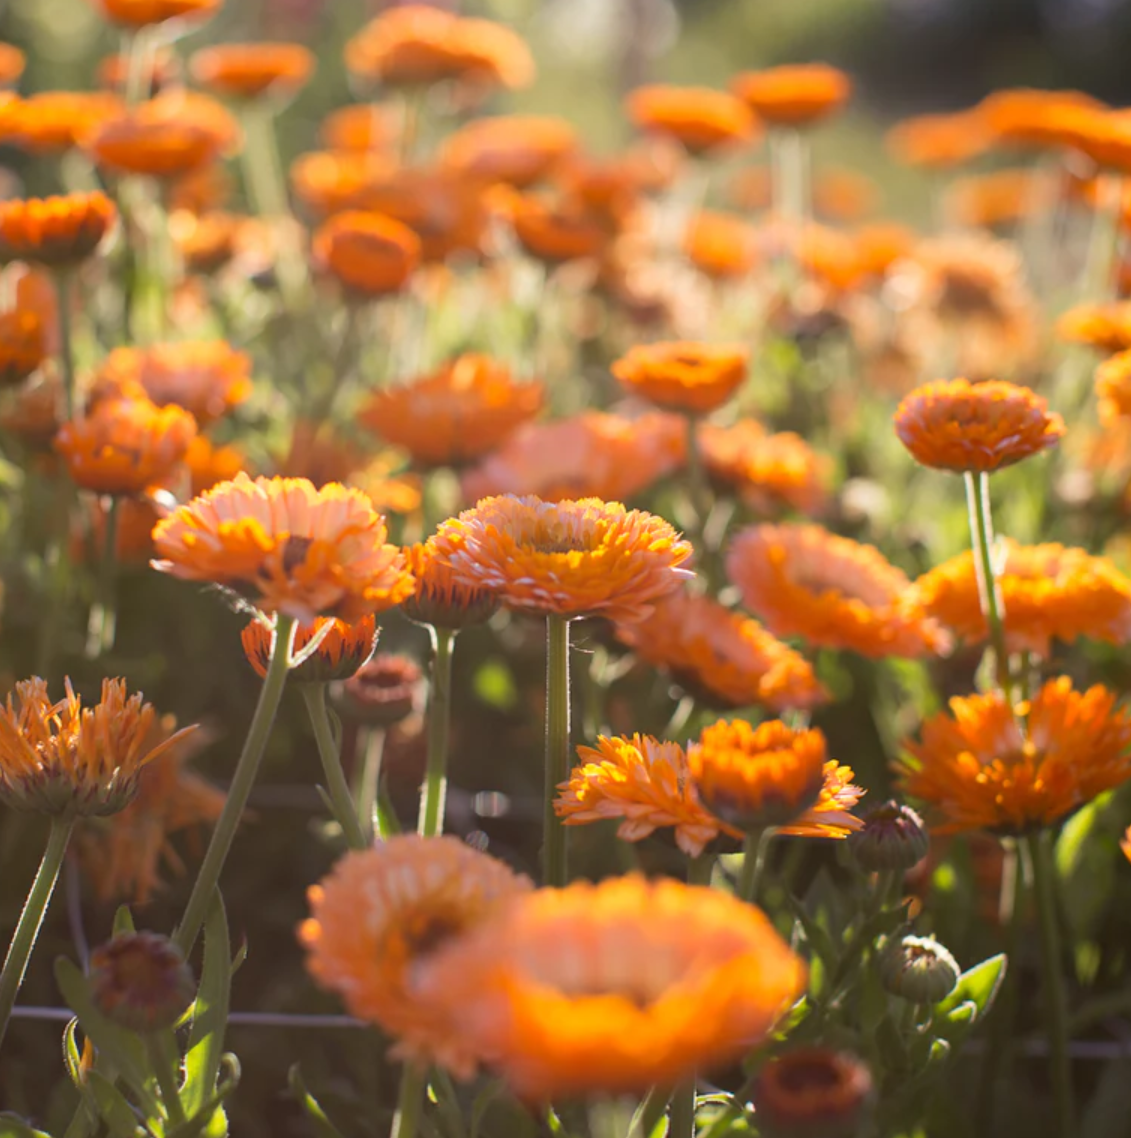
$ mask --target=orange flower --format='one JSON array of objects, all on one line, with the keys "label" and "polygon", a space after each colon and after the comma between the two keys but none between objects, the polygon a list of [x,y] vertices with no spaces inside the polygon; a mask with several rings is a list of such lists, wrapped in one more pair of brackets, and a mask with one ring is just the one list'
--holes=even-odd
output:
[{"label": "orange flower", "polygon": [[47,357],[46,335],[43,321],[36,311],[18,307],[0,314],[0,387],[12,387],[21,383],[36,371]]},{"label": "orange flower", "polygon": [[248,457],[238,448],[231,445],[217,446],[205,436],[198,434],[190,444],[184,458],[185,463],[188,468],[193,496],[200,495],[220,482],[229,481],[248,468]]},{"label": "orange flower", "polygon": [[182,506],[155,527],[154,540],[159,559],[153,567],[186,580],[214,582],[247,597],[261,612],[291,615],[307,626],[319,615],[334,616],[353,623],[369,612],[380,612],[401,602],[413,593],[413,583],[400,550],[388,544],[384,519],[374,511],[363,493],[334,484],[317,491],[307,479],[263,478],[252,480],[242,473]]},{"label": "orange flower", "polygon": [[692,155],[708,155],[725,149],[749,144],[756,141],[759,132],[757,122],[741,100],[727,93],[706,88],[652,85],[638,88],[627,95],[625,106],[628,117],[635,127],[641,131],[677,142]]},{"label": "orange flower", "polygon": [[188,272],[209,275],[217,272],[230,262],[236,254],[244,237],[254,225],[253,219],[218,211],[212,211],[199,215],[184,209],[178,209],[170,213],[168,220],[169,233]]},{"label": "orange flower", "polygon": [[1100,111],[1105,105],[1081,92],[1016,88],[997,91],[986,97],[973,112],[982,123],[989,139],[1017,147],[1043,149],[1063,144],[1062,124],[1064,114],[1079,110]]},{"label": "orange flower", "polygon": [[612,372],[628,392],[639,395],[660,407],[689,414],[706,414],[720,407],[734,395],[746,378],[749,352],[741,345],[713,345],[689,342],[668,342],[637,346],[612,365]]},{"label": "orange flower", "polygon": [[338,281],[356,294],[372,298],[400,291],[406,284],[420,260],[420,241],[409,228],[392,219],[358,211],[337,214],[322,225],[313,237],[313,259],[320,270],[332,274]]},{"label": "orange flower", "polygon": [[1110,425],[1121,417],[1131,416],[1131,350],[1126,350],[1112,356],[1097,367],[1095,388],[1097,397],[1101,422],[1106,425]]},{"label": "orange flower", "polygon": [[1065,312],[1057,321],[1055,328],[1056,334],[1060,339],[1073,343],[1085,344],[1105,353],[1115,353],[1131,349],[1131,301],[1117,301],[1107,303],[1078,305]]},{"label": "orange flower", "polygon": [[971,473],[988,473],[1013,464],[1056,445],[1067,429],[1061,416],[1048,412],[1046,400],[1026,388],[1000,381],[972,384],[964,379],[925,384],[905,397],[894,415],[896,433],[918,463],[932,468]]},{"label": "orange flower", "polygon": [[[384,188],[397,171],[394,159],[385,153],[359,150],[336,152],[318,151],[300,155],[291,166],[290,177],[295,193],[312,212],[326,216],[357,208],[365,191]],[[374,207],[369,212],[380,213],[387,211]]]},{"label": "orange flower", "polygon": [[984,829],[1014,836],[1055,823],[1101,793],[1124,783],[1131,775],[1131,720],[1125,712],[1115,710],[1116,696],[1099,684],[1082,693],[1074,691],[1068,676],[1048,681],[1033,698],[1011,710],[1000,691],[950,700],[950,715],[943,711],[924,722],[920,742],[905,741],[905,756],[894,765],[902,791],[934,808],[942,833]]},{"label": "orange flower", "polygon": [[539,412],[545,395],[541,384],[513,380],[508,369],[485,355],[467,354],[450,361],[437,371],[409,383],[376,392],[358,415],[361,422],[388,442],[408,451],[416,463],[427,466],[460,465],[475,460],[497,448],[524,423]]},{"label": "orange flower", "polygon": [[615,228],[619,228],[631,214],[645,192],[662,190],[670,186],[678,162],[667,148],[646,143],[642,146],[628,149],[613,157],[598,159],[577,153],[572,154],[557,172],[559,182],[568,199],[578,202],[588,210],[608,220]]},{"label": "orange flower", "polygon": [[[175,179],[163,189],[170,212],[189,211],[198,217],[222,207],[232,195],[233,185],[231,175],[222,162],[218,160],[193,170]],[[244,225],[248,231],[262,224],[258,218],[244,218]],[[268,239],[261,229],[256,238],[261,244]]]},{"label": "orange flower", "polygon": [[796,259],[809,276],[838,293],[850,292],[860,285],[864,276],[863,268],[856,243],[850,235],[840,230],[815,223],[810,223],[792,231],[784,229],[783,234]]},{"label": "orange flower", "polygon": [[300,927],[299,938],[308,951],[307,968],[319,984],[340,994],[352,1015],[376,1023],[397,1040],[394,1053],[417,1062],[435,1061],[459,1071],[475,1065],[475,1054],[452,1027],[450,1015],[438,1001],[421,999],[415,989],[415,974],[450,940],[458,942],[501,907],[530,888],[530,881],[513,873],[506,865],[453,837],[421,838],[415,835],[395,835],[367,851],[348,853],[322,882],[308,891],[312,915]]},{"label": "orange flower", "polygon": [[[1010,651],[1029,651],[1048,658],[1052,638],[1069,641],[1085,636],[1121,646],[1131,640],[1131,582],[1107,559],[1058,544],[1026,546],[1006,540],[1000,573],[1006,636]],[[973,553],[968,551],[925,573],[915,584],[915,592],[928,614],[968,643],[982,643],[989,633],[982,613]]]},{"label": "orange flower", "polygon": [[77,146],[90,130],[100,122],[120,114],[124,105],[117,96],[96,92],[74,91],[46,91],[5,104],[0,112],[0,135],[5,141],[36,154],[57,153]]},{"label": "orange flower", "polygon": [[1043,129],[1049,133],[1051,142],[1077,151],[1098,165],[1122,173],[1131,165],[1131,119],[1120,113],[1112,112],[1103,107],[1079,106],[1052,107],[1045,113]]},{"label": "orange flower", "polygon": [[683,241],[683,250],[689,261],[703,274],[714,280],[730,280],[747,276],[759,261],[755,230],[743,218],[732,214],[704,210],[694,215],[689,222]]},{"label": "orange flower", "polygon": [[117,209],[102,192],[68,194],[44,199],[18,199],[0,203],[0,261],[22,260],[52,268],[72,267],[93,254],[117,219]]},{"label": "orange flower", "polygon": [[26,61],[24,53],[19,49],[9,44],[0,44],[0,86],[7,87],[13,86],[23,73]]},{"label": "orange flower", "polygon": [[75,816],[108,815],[123,809],[137,792],[140,770],[196,728],[186,728],[154,744],[153,731],[156,714],[140,693],[128,697],[124,679],[103,679],[100,703],[84,709],[68,678],[65,682],[66,698],[55,703],[49,699],[46,682],[38,677],[17,683],[4,708],[0,708],[0,800],[16,809]]},{"label": "orange flower", "polygon": [[844,72],[827,64],[815,63],[779,66],[760,71],[741,73],[732,82],[731,87],[735,94],[763,120],[775,126],[804,127],[829,117],[847,102],[851,94],[851,82]]},{"label": "orange flower", "polygon": [[576,130],[566,120],[550,116],[504,115],[473,120],[449,135],[441,148],[440,161],[445,168],[466,179],[476,179],[486,183],[502,182],[521,189],[547,178],[577,147]]},{"label": "orange flower", "polygon": [[488,620],[498,608],[497,590],[468,586],[457,579],[450,566],[439,553],[434,539],[405,549],[406,565],[415,578],[415,593],[403,603],[401,611],[408,619],[417,623],[453,631]]},{"label": "orange flower", "polygon": [[497,494],[536,494],[545,501],[593,496],[611,500],[631,499],[684,464],[686,449],[686,426],[679,416],[653,411],[634,419],[598,411],[584,411],[575,417],[525,426],[478,466],[468,471],[462,481],[463,498],[472,501]]},{"label": "orange flower", "polygon": [[1030,169],[1022,167],[1001,169],[991,173],[956,180],[948,188],[944,205],[947,216],[957,226],[993,228],[1014,224],[1022,220],[1031,210],[1037,199],[1034,191],[1043,175]]},{"label": "orange flower", "polygon": [[853,234],[856,246],[856,254],[861,270],[866,276],[883,277],[895,262],[908,255],[915,241],[915,234],[908,227],[892,222],[877,222],[859,227]]},{"label": "orange flower", "polygon": [[86,416],[64,423],[55,439],[55,448],[63,457],[72,480],[81,488],[108,495],[139,495],[147,488],[163,481],[183,459],[196,432],[196,422],[189,413],[176,406],[159,408],[147,399],[108,399],[98,403]]},{"label": "orange flower", "polygon": [[744,605],[757,615],[778,636],[800,636],[816,647],[847,649],[872,658],[891,656],[917,657],[945,650],[949,641],[941,628],[928,616],[916,598],[909,579],[873,546],[861,544],[812,525],[758,525],[742,530],[733,542],[727,558],[727,574],[740,592]]},{"label": "orange flower", "polygon": [[828,221],[842,223],[851,223],[876,212],[880,199],[880,189],[873,179],[852,169],[843,167],[828,167],[818,172],[814,179],[812,190],[813,208],[816,215]]},{"label": "orange flower", "polygon": [[396,117],[388,106],[375,103],[342,106],[332,112],[323,120],[319,133],[323,144],[331,151],[364,152],[388,150],[396,140],[400,129]]},{"label": "orange flower", "polygon": [[499,1070],[511,1090],[525,1101],[546,1101],[596,1095],[642,1093],[654,1085],[669,1086],[745,1055],[769,1034],[777,1020],[804,991],[807,971],[760,910],[720,891],[633,876],[533,892],[437,952],[417,973],[417,990],[426,1007],[437,1005],[452,1015],[461,1038]]},{"label": "orange flower", "polygon": [[551,265],[598,257],[609,244],[611,234],[606,222],[581,206],[568,201],[553,203],[531,194],[505,191],[492,199],[497,212],[511,225],[514,236],[527,254]]},{"label": "orange flower", "polygon": [[778,711],[788,708],[811,708],[829,699],[807,660],[766,631],[758,622],[730,610],[710,598],[679,589],[656,603],[652,616],[643,623],[616,627],[617,638],[648,664],[667,669],[681,688],[709,707],[735,708],[763,705]]},{"label": "orange flower", "polygon": [[197,82],[220,96],[244,100],[253,100],[265,97],[290,99],[307,83],[315,67],[315,58],[309,49],[297,43],[263,43],[223,44],[198,50],[191,59],[191,71]]},{"label": "orange flower", "polygon": [[1126,858],[1131,862],[1131,827],[1128,827],[1120,843],[1120,847]]},{"label": "orange flower", "polygon": [[197,22],[207,19],[219,9],[223,0],[95,0],[96,5],[109,20],[133,29],[175,21]]},{"label": "orange flower", "polygon": [[471,587],[497,589],[505,607],[537,615],[554,614],[571,619],[595,614],[626,623],[647,619],[655,601],[671,592],[692,573],[679,567],[691,557],[691,544],[680,539],[669,523],[655,516],[596,499],[547,503],[535,497],[502,496],[481,500],[477,506],[441,524],[434,539],[437,553],[449,562],[456,580]]},{"label": "orange flower", "polygon": [[[117,503],[117,518],[115,542],[115,559],[120,564],[146,565],[153,555],[152,530],[162,513],[149,496],[133,498],[120,498]],[[108,504],[101,496],[87,500],[85,516],[78,517],[72,527],[70,554],[76,564],[91,560],[105,549],[108,509]]]},{"label": "orange flower", "polygon": [[51,444],[63,420],[63,394],[62,383],[55,374],[35,378],[14,392],[15,397],[0,415],[0,425],[5,430],[21,437],[33,448],[46,448]]},{"label": "orange flower", "polygon": [[828,1136],[855,1134],[864,1127],[874,1095],[874,1083],[868,1067],[853,1055],[820,1047],[807,1047],[793,1050],[769,1061],[759,1072],[754,1092],[755,1110],[771,1133],[796,1134],[816,1133]]},{"label": "orange flower", "polygon": [[[372,657],[377,647],[378,631],[374,615],[368,613],[353,624],[332,618],[318,618],[311,626],[299,629],[295,638],[294,651],[297,656],[316,637],[320,637],[315,652],[289,673],[293,682],[318,684],[352,678]],[[241,633],[241,643],[249,663],[260,678],[266,678],[274,641],[274,630],[258,618],[253,618]],[[328,632],[324,631],[326,623],[332,626]]]},{"label": "orange flower", "polygon": [[981,155],[988,148],[990,140],[981,117],[977,112],[964,111],[955,113],[921,115],[902,120],[887,132],[885,139],[888,150],[897,160],[909,165],[943,170],[964,164]]}]

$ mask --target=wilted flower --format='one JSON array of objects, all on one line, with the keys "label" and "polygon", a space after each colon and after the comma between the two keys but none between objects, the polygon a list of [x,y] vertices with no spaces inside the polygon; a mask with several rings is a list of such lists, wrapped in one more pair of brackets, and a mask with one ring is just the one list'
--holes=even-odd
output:
[{"label": "wilted flower", "polygon": [[188,1007],[195,994],[194,978],[181,950],[167,937],[151,932],[129,932],[116,935],[111,941],[99,946],[91,953],[89,977],[91,999],[99,1012],[112,1022],[131,1031],[143,1034],[171,1027]]},{"label": "wilted flower", "polygon": [[860,1132],[874,1096],[874,1084],[869,1070],[861,1060],[848,1053],[820,1047],[797,1048],[770,1060],[759,1072],[753,1094],[760,1129],[765,1129],[766,1138],[852,1138]]}]

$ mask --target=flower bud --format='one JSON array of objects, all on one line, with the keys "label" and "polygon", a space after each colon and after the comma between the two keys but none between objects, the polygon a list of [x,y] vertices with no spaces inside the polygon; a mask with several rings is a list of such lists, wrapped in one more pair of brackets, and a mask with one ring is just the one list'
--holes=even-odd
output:
[{"label": "flower bud", "polygon": [[754,1094],[759,1132],[769,1138],[846,1138],[858,1134],[873,1099],[873,1080],[867,1067],[852,1054],[814,1047],[796,1050],[770,1061],[759,1075]]},{"label": "flower bud", "polygon": [[893,941],[882,957],[880,972],[882,982],[887,992],[913,1003],[932,1005],[946,998],[956,987],[960,974],[959,966],[949,951],[932,937],[905,936],[899,941]]},{"label": "flower bud", "polygon": [[149,1032],[172,1026],[194,999],[195,985],[192,973],[181,951],[167,937],[151,932],[119,934],[91,954],[90,982],[92,999],[100,1012],[113,1022],[132,1031]]},{"label": "flower bud", "polygon": [[864,828],[850,837],[850,847],[859,866],[867,872],[904,871],[911,869],[926,856],[929,846],[929,837],[922,821],[914,810],[891,799],[869,812],[864,819]]}]

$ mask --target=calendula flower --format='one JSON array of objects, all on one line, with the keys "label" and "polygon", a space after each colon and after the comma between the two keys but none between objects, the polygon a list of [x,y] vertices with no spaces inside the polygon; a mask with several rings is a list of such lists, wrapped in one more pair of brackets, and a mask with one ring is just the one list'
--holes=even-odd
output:
[{"label": "calendula flower", "polygon": [[420,260],[420,242],[411,229],[392,219],[359,211],[351,211],[335,215],[315,232],[312,249],[314,261],[320,270],[331,275],[352,292],[365,297],[378,297],[397,292],[404,288]]},{"label": "calendula flower", "polygon": [[56,374],[37,376],[13,393],[14,397],[0,414],[0,425],[4,430],[21,437],[28,445],[38,449],[49,447],[63,422],[63,385]]},{"label": "calendula flower", "polygon": [[166,479],[183,459],[197,429],[193,416],[178,406],[159,407],[144,398],[109,399],[96,404],[88,414],[64,423],[55,439],[54,448],[62,455],[72,480],[81,488],[108,495],[136,495]]},{"label": "calendula flower", "polygon": [[156,713],[139,693],[129,697],[124,679],[103,679],[100,702],[84,709],[67,678],[65,698],[55,703],[49,697],[46,681],[36,677],[17,683],[0,714],[0,800],[14,808],[62,815],[83,816],[112,814],[124,808],[136,794],[141,770],[195,728],[186,728],[157,743],[151,742]]},{"label": "calendula flower", "polygon": [[94,253],[117,219],[117,208],[102,192],[75,193],[40,199],[17,199],[0,203],[0,261],[22,260],[50,268],[72,268]]},{"label": "calendula flower", "polygon": [[360,668],[357,673],[332,689],[336,706],[346,718],[354,722],[376,727],[387,728],[396,725],[418,711],[421,701],[423,676],[419,665],[408,656],[379,652]]},{"label": "calendula flower", "polygon": [[127,931],[118,933],[107,943],[96,947],[91,954],[88,980],[91,999],[97,1011],[115,1025],[145,1036],[153,1032],[172,1028],[190,1005],[196,992],[196,982],[182,951],[172,940],[157,933]]},{"label": "calendula flower", "polygon": [[824,702],[829,696],[817,679],[811,665],[801,655],[766,631],[758,622],[733,611],[707,597],[680,590],[658,601],[650,618],[642,623],[616,627],[616,636],[644,662],[666,669],[683,689],[707,706],[735,708],[762,705],[779,711],[788,708],[810,708]]},{"label": "calendula flower", "polygon": [[599,256],[609,244],[611,233],[604,219],[592,213],[579,203],[569,201],[553,202],[530,193],[506,192],[496,194],[493,199],[494,209],[510,226],[514,236],[525,253],[552,266]]},{"label": "calendula flower", "polygon": [[235,258],[247,240],[257,240],[262,236],[258,229],[257,219],[212,209],[202,215],[180,208],[169,214],[169,233],[183,262],[187,273],[209,275],[217,273]]},{"label": "calendula flower", "polygon": [[211,582],[234,590],[266,613],[281,612],[309,625],[320,614],[352,622],[395,605],[412,595],[413,583],[399,548],[388,544],[385,522],[361,492],[333,484],[318,490],[307,479],[267,478],[251,479],[241,473],[232,481],[222,483],[177,509],[154,528],[154,542],[159,558],[153,568],[187,580]]},{"label": "calendula flower", "polygon": [[720,407],[732,397],[746,378],[749,352],[741,345],[714,345],[690,342],[669,342],[637,346],[612,365],[612,372],[628,392],[639,395],[662,408],[690,414],[706,414]]},{"label": "calendula flower", "polygon": [[229,481],[248,469],[248,457],[235,445],[216,445],[204,435],[197,434],[190,444],[183,460],[188,468],[192,495],[197,496],[212,488],[219,483]]},{"label": "calendula flower", "polygon": [[843,224],[856,222],[877,211],[882,196],[877,183],[866,175],[846,167],[833,166],[819,170],[814,178],[812,189],[813,207],[815,214],[826,221]]},{"label": "calendula flower", "polygon": [[[298,156],[290,167],[290,180],[296,196],[311,213],[324,217],[358,208],[363,194],[375,187],[382,187],[397,174],[397,162],[385,151],[357,150],[315,151]],[[369,212],[384,213],[380,208],[373,208]]]},{"label": "calendula flower", "polygon": [[315,58],[308,48],[296,43],[259,42],[238,44],[234,43],[216,45],[196,51],[190,64],[193,77],[202,86],[221,96],[239,100],[255,100],[265,97],[290,99],[307,83],[315,67]]},{"label": "calendula flower", "polygon": [[1112,356],[1097,367],[1095,387],[1101,422],[1108,426],[1120,418],[1131,417],[1131,351],[1123,351]]},{"label": "calendula flower", "polygon": [[440,161],[445,168],[466,179],[479,180],[485,183],[504,183],[522,189],[547,177],[574,152],[578,144],[576,130],[567,120],[550,116],[508,115],[482,118],[471,121],[448,136],[440,149]]},{"label": "calendula flower", "polygon": [[805,987],[807,970],[760,910],[722,892],[665,879],[650,881],[635,876],[532,892],[465,935],[447,944],[417,971],[416,990],[429,1009],[435,1004],[451,1015],[463,1040],[498,1070],[513,1093],[530,1102],[595,1095],[642,1093],[653,1085],[675,1085],[699,1071],[727,1064],[758,1045]]},{"label": "calendula flower", "polygon": [[636,128],[645,133],[676,141],[691,155],[706,155],[755,142],[760,132],[755,118],[744,103],[733,95],[703,87],[682,87],[662,85],[638,87],[626,97],[625,107],[628,118]]},{"label": "calendula flower", "polygon": [[885,137],[886,146],[894,158],[908,165],[944,170],[965,164],[985,152],[991,141],[979,116],[971,111],[916,116],[902,120],[889,130]]},{"label": "calendula flower", "polygon": [[874,1083],[868,1067],[854,1055],[821,1047],[795,1049],[769,1061],[759,1072],[753,1095],[757,1114],[770,1133],[787,1138],[818,1134],[823,1138],[850,1138],[860,1132],[874,1097]]},{"label": "calendula flower", "polygon": [[[295,655],[299,654],[317,637],[318,646],[312,655],[290,673],[290,679],[302,683],[324,683],[352,678],[369,660],[376,649],[378,633],[375,617],[370,613],[353,624],[332,618],[318,618],[311,626],[297,630],[294,645]],[[249,663],[260,678],[266,678],[274,641],[273,630],[256,617],[241,631],[241,643]]]},{"label": "calendula flower", "polygon": [[1104,303],[1084,304],[1069,309],[1056,321],[1055,330],[1057,337],[1071,343],[1085,344],[1107,354],[1122,352],[1131,349],[1131,301],[1117,301]]},{"label": "calendula flower", "polygon": [[406,617],[416,623],[453,631],[488,620],[498,608],[498,593],[493,589],[468,586],[457,579],[451,568],[437,549],[435,540],[405,548],[406,565],[415,580],[415,593],[403,603],[401,610]]},{"label": "calendula flower", "polygon": [[331,111],[322,121],[318,134],[323,145],[331,151],[342,151],[362,153],[388,151],[398,138],[399,127],[394,109],[379,103],[349,104]]},{"label": "calendula flower", "polygon": [[97,123],[122,113],[124,105],[117,96],[102,92],[70,91],[45,91],[5,104],[0,114],[0,132],[4,140],[33,154],[47,154],[60,153],[75,147]]},{"label": "calendula flower", "polygon": [[1067,676],[1048,681],[1032,698],[1011,709],[1001,691],[950,700],[950,712],[941,712],[923,723],[919,742],[908,740],[895,769],[903,792],[925,803],[933,812],[941,832],[984,830],[1016,836],[1055,823],[1105,791],[1123,784],[1131,775],[1131,717],[1116,708],[1116,696],[1100,684],[1078,693]]},{"label": "calendula flower", "polygon": [[395,835],[368,851],[348,853],[322,882],[308,891],[312,916],[301,925],[299,936],[307,951],[307,967],[319,984],[339,994],[352,1015],[376,1023],[395,1040],[395,1054],[421,1062],[437,1061],[458,1071],[474,1065],[475,1053],[453,1025],[449,1011],[439,1001],[423,1001],[416,995],[414,977],[432,955],[490,918],[495,911],[529,889],[531,883],[495,859],[452,837],[421,838],[415,835]]},{"label": "calendula flower", "polygon": [[993,228],[1015,224],[1028,215],[1036,203],[1035,190],[1039,190],[1042,174],[1026,167],[999,169],[987,174],[955,180],[948,188],[944,204],[947,216],[956,226]]},{"label": "calendula flower", "polygon": [[784,65],[738,75],[731,83],[731,89],[759,118],[774,126],[804,127],[826,118],[846,104],[852,91],[851,81],[842,70],[826,64],[808,64]]},{"label": "calendula flower", "polygon": [[419,379],[375,392],[359,413],[359,420],[387,442],[408,451],[415,462],[423,466],[464,465],[498,448],[525,422],[534,417],[542,407],[545,392],[541,384],[515,381],[507,367],[485,355],[469,353],[447,362],[436,371]]},{"label": "calendula flower", "polygon": [[1067,430],[1060,415],[1048,412],[1047,401],[1027,388],[999,381],[974,384],[962,379],[925,384],[906,396],[895,413],[894,422],[898,437],[918,462],[932,468],[970,473],[988,473],[1010,465],[1055,446]]},{"label": "calendula flower", "polygon": [[222,0],[95,0],[95,4],[108,19],[116,23],[133,29],[176,21],[197,22],[207,19],[220,8]]},{"label": "calendula flower", "polygon": [[850,650],[869,657],[899,656],[916,657],[944,650],[949,641],[941,627],[929,618],[914,593],[910,580],[874,547],[840,537],[814,525],[755,525],[738,533],[727,556],[727,574],[742,596],[743,603],[778,636],[801,636],[815,646]]},{"label": "calendula flower", "polygon": [[1078,91],[1022,88],[1009,88],[993,92],[981,101],[973,113],[981,123],[983,131],[991,141],[1017,148],[1042,150],[1066,144],[1063,128],[1065,113],[1082,110],[1095,112],[1104,110],[1104,103]]},{"label": "calendula flower", "polygon": [[742,278],[748,275],[759,261],[755,229],[742,217],[734,214],[703,210],[695,214],[690,220],[683,239],[683,250],[688,259],[700,272],[712,279],[722,281]]},{"label": "calendula flower", "polygon": [[7,87],[13,86],[23,73],[26,63],[25,54],[18,48],[9,44],[1,44],[0,49],[0,86]]},{"label": "calendula flower", "polygon": [[17,307],[0,314],[0,387],[8,388],[19,385],[37,370],[47,357],[46,332],[42,318],[36,311]]},{"label": "calendula flower", "polygon": [[856,254],[861,271],[866,277],[883,278],[895,263],[909,254],[915,242],[915,235],[911,229],[898,223],[880,221],[858,227],[853,234],[856,246]]},{"label": "calendula flower", "polygon": [[455,578],[468,586],[498,590],[503,605],[517,611],[570,618],[597,615],[628,623],[648,618],[656,601],[674,590],[693,573],[681,567],[693,552],[666,521],[647,513],[596,499],[550,503],[535,497],[500,496],[481,500],[477,506],[441,524],[434,539],[438,554],[450,563]]}]

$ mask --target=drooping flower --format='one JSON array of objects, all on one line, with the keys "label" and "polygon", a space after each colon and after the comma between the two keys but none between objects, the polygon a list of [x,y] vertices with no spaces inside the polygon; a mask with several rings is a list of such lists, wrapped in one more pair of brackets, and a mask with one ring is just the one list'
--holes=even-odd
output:
[{"label": "drooping flower", "polygon": [[635,127],[645,133],[678,142],[689,154],[698,156],[711,154],[755,142],[760,132],[757,121],[742,101],[731,94],[702,87],[682,87],[662,85],[638,87],[627,96],[625,104],[627,115]]},{"label": "drooping flower", "polygon": [[441,148],[439,156],[442,166],[465,179],[478,180],[485,183],[505,183],[521,190],[548,177],[576,150],[578,143],[576,130],[567,120],[551,116],[507,115],[481,118],[470,122],[448,136]]},{"label": "drooping flower", "polygon": [[468,586],[457,578],[443,556],[438,552],[435,540],[405,548],[406,565],[415,580],[415,593],[403,603],[401,610],[408,619],[420,624],[453,631],[484,622],[490,618],[498,608],[498,594],[494,589]]},{"label": "drooping flower", "polygon": [[628,392],[641,396],[661,408],[695,415],[706,414],[723,405],[735,394],[747,376],[748,352],[742,345],[715,345],[687,342],[667,342],[636,346],[612,365],[612,372]]},{"label": "drooping flower", "polygon": [[[352,678],[372,657],[377,645],[378,631],[374,615],[368,614],[352,624],[333,618],[318,618],[311,626],[297,630],[294,643],[294,653],[299,655],[317,636],[319,645],[311,655],[289,673],[289,680],[300,683],[324,683]],[[273,630],[255,617],[241,631],[241,641],[246,657],[259,678],[266,678],[273,649]],[[329,631],[324,630],[327,623],[331,625]]]},{"label": "drooping flower", "polygon": [[732,81],[731,89],[760,119],[774,126],[805,127],[829,117],[847,103],[852,89],[850,78],[839,69],[827,64],[814,63],[778,66],[759,71],[742,73]]},{"label": "drooping flower", "polygon": [[363,297],[378,297],[401,291],[420,261],[420,241],[412,230],[394,219],[359,211],[348,211],[334,216],[315,232],[312,249],[314,262],[320,270],[331,275],[352,292]]},{"label": "drooping flower", "polygon": [[94,253],[117,219],[117,208],[102,192],[75,193],[42,199],[18,199],[0,203],[0,262],[21,260],[51,268],[72,268]]},{"label": "drooping flower", "polygon": [[244,100],[291,98],[306,84],[315,67],[315,58],[309,49],[299,44],[262,42],[221,44],[198,50],[191,59],[192,75],[200,85],[223,97]]}]

